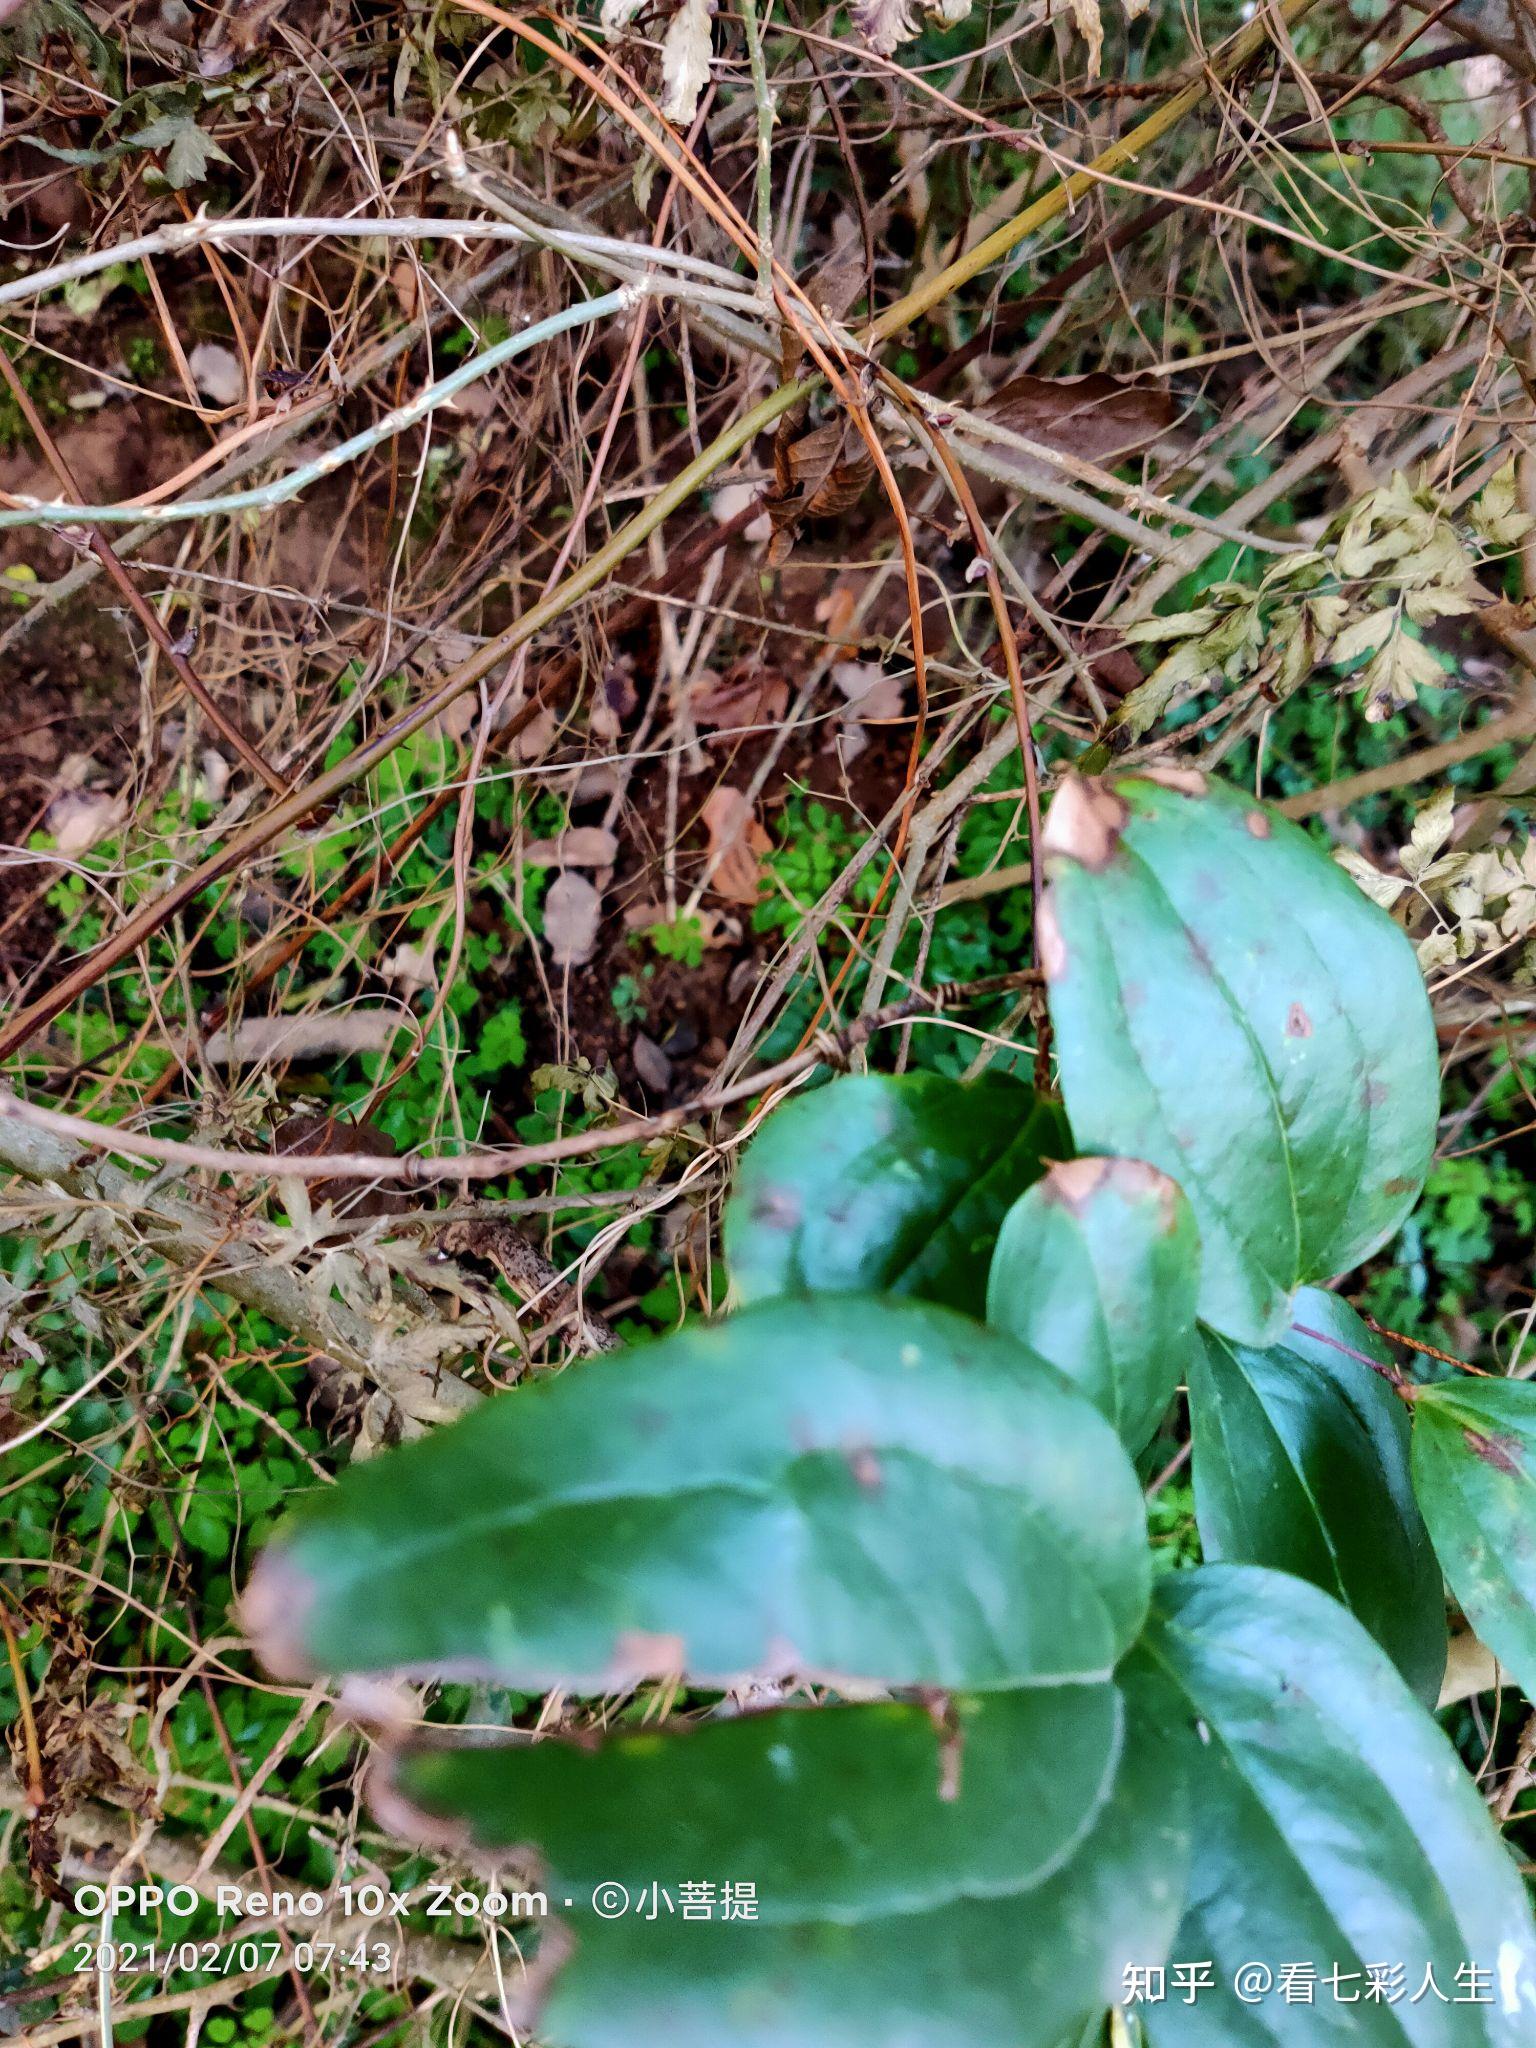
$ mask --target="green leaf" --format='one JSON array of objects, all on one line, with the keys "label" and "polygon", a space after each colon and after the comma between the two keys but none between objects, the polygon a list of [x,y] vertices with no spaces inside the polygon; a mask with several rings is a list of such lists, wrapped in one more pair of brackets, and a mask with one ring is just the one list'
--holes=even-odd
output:
[{"label": "green leaf", "polygon": [[[1536,2024],[1536,1932],[1518,1872],[1451,1745],[1357,1622],[1319,1590],[1276,1572],[1217,1565],[1166,1578],[1142,1652],[1180,1696],[1191,1811],[1199,1816],[1188,1912],[1173,1949],[1174,1963],[1210,1966],[1211,1982],[1188,2004],[1170,1979],[1166,2000],[1141,2007],[1153,2048],[1527,2048]],[[1430,1991],[1414,2003],[1429,1968],[1447,2001],[1474,1988],[1455,1973],[1469,1963],[1483,1972],[1491,2003],[1441,2003]],[[1235,1995],[1233,1978],[1244,1964],[1268,1970],[1272,1988],[1252,2004]],[[1285,1968],[1315,1972],[1315,2003],[1287,2002],[1280,1988]],[[1402,1971],[1404,1990],[1372,2000],[1364,1987],[1370,1965]]]},{"label": "green leaf", "polygon": [[1062,1111],[1010,1076],[988,1076],[965,1086],[932,1073],[895,1077],[873,1074],[842,1077],[777,1109],[746,1151],[723,1223],[723,1246],[738,1298],[749,1303],[775,1295],[881,1291],[917,1296],[974,1312],[983,1296],[988,1260],[1000,1221],[1015,1197],[1040,1176],[1047,1159],[1066,1157],[1071,1146]]},{"label": "green leaf", "polygon": [[[676,1732],[625,1735],[594,1751],[567,1744],[408,1757],[400,1790],[436,1820],[463,1814],[477,1848],[493,1856],[526,1844],[540,1861],[552,1909],[569,1913],[574,1946],[537,2021],[539,2036],[572,2048],[619,2048],[653,2040],[674,2048],[783,2048],[792,2042],[834,2048],[927,2042],[952,2048],[1053,2048],[1119,1996],[1123,1955],[1165,1953],[1178,1920],[1189,1838],[1182,1802],[1155,1729],[1121,1734],[1121,1703],[1113,1686],[1005,1694],[953,1702],[948,1726],[914,1704],[779,1710]],[[754,1887],[756,1920],[723,1917],[724,1885]],[[695,1892],[695,1917],[683,1918],[684,1883],[715,1888],[711,1912]],[[618,1895],[601,1886],[623,1885],[631,1907],[608,1919],[591,1910],[595,1893],[611,1914]]]},{"label": "green leaf", "polygon": [[1363,1359],[1391,1362],[1385,1348],[1348,1305],[1327,1291],[1305,1290],[1295,1300],[1295,1322],[1281,1344],[1261,1352],[1205,1332],[1189,1374],[1197,1519],[1206,1559],[1273,1567],[1318,1585],[1351,1610],[1390,1655],[1415,1693],[1433,1708],[1443,1679],[1447,1645],[1442,1577],[1414,1496],[1409,1469],[1409,1425],[1403,1402]]},{"label": "green leaf", "polygon": [[1155,1168],[1133,1160],[1082,1159],[1054,1167],[1016,1202],[1003,1222],[988,1279],[987,1320],[1022,1340],[1079,1384],[1113,1424],[1133,1455],[1145,1446],[1177,1389],[1195,1346],[1199,1251],[1192,1211],[1178,1186]]},{"label": "green leaf", "polygon": [[1529,1698],[1536,1699],[1536,1385],[1524,1380],[1458,1379],[1420,1388],[1413,1410],[1413,1479],[1429,1533],[1454,1595],[1479,1637],[1514,1676]]},{"label": "green leaf", "polygon": [[345,1473],[262,1559],[246,1613],[275,1669],[481,1673],[525,1690],[605,1691],[661,1674],[728,1686],[754,1674],[992,1688],[1105,1676],[1141,1628],[1151,1559],[1135,1472],[1106,1422],[1060,1374],[1006,1337],[936,1306],[831,1296],[766,1303],[718,1325],[697,1325],[631,1353],[612,1353],[488,1402],[454,1426]]},{"label": "green leaf", "polygon": [[1415,1201],[1427,1170],[1437,1114],[1438,1070],[1430,1008],[1410,942],[1297,827],[1238,792],[1189,771],[1167,770],[1107,782],[1069,781],[1051,806],[1045,839],[1051,885],[1042,908],[1040,938],[1067,1109],[1078,1150],[1145,1159],[1177,1180],[1193,1204],[1201,1240],[1201,1318],[1243,1343],[1271,1344],[1284,1333],[1295,1288],[1351,1267],[1390,1238]]},{"label": "green leaf", "polygon": [[788,1708],[618,1735],[598,1745],[552,1739],[513,1746],[430,1749],[405,1754],[395,1774],[396,1790],[435,1821],[461,1821],[463,1845],[484,1856],[532,1843],[552,1893],[576,1895],[578,1910],[591,1910],[591,1891],[606,1880],[636,1892],[653,1881],[672,1888],[732,1872],[755,1884],[758,1924],[789,1924],[814,1916],[847,1923],[931,1909],[956,1895],[1001,1896],[1033,1887],[1065,1863],[1096,1820],[1113,1788],[1124,1741],[1124,1703],[1112,1682],[961,1697],[943,1715],[914,1702]]},{"label": "green leaf", "polygon": [[210,162],[234,162],[216,139],[201,129],[190,112],[169,111],[161,114],[128,138],[139,148],[167,150],[164,172],[167,183],[174,188],[184,188],[206,180]]}]

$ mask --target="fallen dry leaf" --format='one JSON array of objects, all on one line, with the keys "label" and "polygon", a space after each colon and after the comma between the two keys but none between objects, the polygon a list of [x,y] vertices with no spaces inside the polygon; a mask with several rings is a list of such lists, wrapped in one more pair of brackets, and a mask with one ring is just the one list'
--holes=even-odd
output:
[{"label": "fallen dry leaf", "polygon": [[710,73],[713,8],[710,0],[683,0],[667,28],[662,47],[663,98],[661,107],[666,119],[686,128],[691,122]]},{"label": "fallen dry leaf", "polygon": [[78,856],[112,834],[121,823],[125,814],[125,806],[121,797],[101,792],[74,789],[64,791],[49,804],[44,822],[60,853],[70,857]]},{"label": "fallen dry leaf", "polygon": [[874,472],[873,461],[846,419],[836,419],[802,432],[805,408],[799,408],[781,421],[773,443],[774,483],[766,498],[774,534],[767,558],[771,566],[781,566],[790,553],[799,527],[808,518],[837,518],[856,505]]},{"label": "fallen dry leaf", "polygon": [[605,740],[614,740],[621,731],[623,723],[637,708],[638,696],[633,677],[634,663],[632,656],[617,657],[605,670],[600,688],[595,692],[589,714],[589,728],[594,737]]},{"label": "fallen dry leaf", "polygon": [[404,941],[381,961],[382,976],[407,995],[436,986],[437,982],[431,955],[427,949]]},{"label": "fallen dry leaf", "polygon": [[[727,524],[762,498],[761,489],[757,484],[739,481],[729,481],[716,490],[710,500],[710,515],[721,525]],[[769,539],[773,524],[765,509],[742,529],[742,538],[749,543],[755,544]]]},{"label": "fallen dry leaf", "polygon": [[403,316],[408,320],[414,319],[418,310],[419,300],[419,285],[416,265],[405,257],[398,257],[390,267],[391,288]]},{"label": "fallen dry leaf", "polygon": [[848,715],[862,722],[889,720],[901,716],[904,703],[904,685],[899,677],[888,674],[877,662],[845,661],[834,664],[831,670],[832,679],[847,701]]},{"label": "fallen dry leaf", "polygon": [[200,393],[213,404],[222,407],[231,407],[240,403],[245,393],[245,378],[239,359],[231,349],[221,343],[201,342],[191,350],[187,360],[194,381]]},{"label": "fallen dry leaf", "polygon": [[615,835],[604,826],[580,826],[570,828],[557,839],[536,840],[525,847],[523,857],[525,864],[534,866],[583,867],[597,869],[611,867],[617,859],[618,843]]},{"label": "fallen dry leaf", "polygon": [[888,55],[902,42],[913,38],[920,30],[919,12],[925,14],[940,28],[954,26],[970,15],[972,0],[924,0],[920,7],[917,0],[853,0],[852,14],[855,25],[870,48],[878,54]]},{"label": "fallen dry leaf", "polygon": [[594,885],[583,876],[567,868],[562,870],[550,887],[544,903],[544,934],[553,962],[560,966],[583,965],[590,959],[596,943],[602,902]]},{"label": "fallen dry leaf", "polygon": [[[818,623],[826,627],[828,641],[842,641],[852,624],[857,607],[857,592],[848,582],[840,581],[816,603],[815,616]],[[857,651],[856,643],[849,643],[840,650],[842,659],[852,659]]]},{"label": "fallen dry leaf", "polygon": [[632,1057],[636,1072],[647,1090],[653,1095],[665,1096],[670,1089],[672,1078],[672,1064],[670,1058],[655,1041],[642,1031],[636,1033],[632,1046]]},{"label": "fallen dry leaf", "polygon": [[721,676],[711,670],[702,671],[689,686],[689,708],[695,725],[703,729],[734,730],[779,723],[787,710],[789,695],[787,682],[777,670],[741,662]]},{"label": "fallen dry leaf", "polygon": [[310,1059],[387,1051],[409,1017],[399,1009],[360,1006],[347,1010],[245,1017],[232,1027],[217,1028],[204,1042],[203,1052],[211,1064],[221,1066]]},{"label": "fallen dry leaf", "polygon": [[748,906],[757,903],[761,880],[760,856],[770,850],[772,842],[754,815],[748,797],[733,785],[721,784],[714,789],[702,807],[701,818],[708,834],[710,860],[713,866],[711,888],[726,901]]},{"label": "fallen dry leaf", "polygon": [[[1130,383],[1103,372],[1054,380],[1026,375],[1009,380],[976,409],[981,415],[1060,454],[1102,467],[1112,467],[1153,444],[1171,428],[1177,410],[1171,394],[1161,386]],[[997,455],[1022,474],[1046,474],[1047,467],[1019,451],[998,447]]]},{"label": "fallen dry leaf", "polygon": [[521,729],[512,742],[512,752],[519,761],[529,763],[540,761],[550,752],[558,735],[558,721],[556,713],[551,708],[543,707],[538,710],[528,724]]}]

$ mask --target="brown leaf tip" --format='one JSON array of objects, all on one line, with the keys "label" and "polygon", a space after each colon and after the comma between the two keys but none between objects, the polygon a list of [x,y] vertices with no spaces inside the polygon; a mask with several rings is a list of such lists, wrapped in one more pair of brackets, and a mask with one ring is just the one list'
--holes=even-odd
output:
[{"label": "brown leaf tip", "polygon": [[1045,822],[1041,844],[1045,856],[1060,855],[1094,872],[1103,871],[1114,857],[1129,816],[1129,805],[1108,783],[1096,778],[1072,777],[1066,780],[1056,795]]},{"label": "brown leaf tip", "polygon": [[1050,892],[1047,891],[1041,902],[1036,923],[1036,941],[1038,964],[1048,984],[1058,982],[1065,974],[1068,962],[1066,949]]},{"label": "brown leaf tip", "polygon": [[1165,1212],[1165,1228],[1172,1229],[1177,1221],[1178,1189],[1176,1183],[1154,1165],[1142,1160],[1090,1156],[1056,1164],[1048,1171],[1041,1186],[1044,1200],[1057,1203],[1079,1217],[1101,1192],[1112,1191],[1128,1202],[1155,1199]]},{"label": "brown leaf tip", "polygon": [[680,1634],[655,1632],[637,1628],[620,1631],[602,1675],[602,1690],[620,1690],[650,1679],[664,1679],[681,1676],[688,1668],[686,1643]]},{"label": "brown leaf tip", "polygon": [[314,1675],[316,1667],[305,1645],[305,1625],[315,1594],[314,1582],[279,1544],[264,1551],[238,1604],[238,1619],[271,1675],[285,1682],[304,1682]]},{"label": "brown leaf tip", "polygon": [[1178,794],[1198,799],[1205,797],[1208,791],[1208,782],[1204,773],[1197,769],[1164,764],[1154,764],[1135,770],[1137,778]]}]

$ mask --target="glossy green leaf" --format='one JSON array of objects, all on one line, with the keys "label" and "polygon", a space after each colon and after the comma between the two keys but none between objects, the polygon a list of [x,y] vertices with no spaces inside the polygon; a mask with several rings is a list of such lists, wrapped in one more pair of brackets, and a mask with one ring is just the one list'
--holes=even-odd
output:
[{"label": "glossy green leaf", "polygon": [[400,1794],[434,1820],[461,1820],[463,1845],[484,1856],[532,1844],[552,1891],[588,1907],[594,1885],[613,1880],[634,1894],[653,1881],[674,1888],[729,1872],[754,1882],[759,1923],[794,1923],[812,1916],[848,1922],[927,1910],[957,1895],[998,1896],[1032,1887],[1066,1862],[1110,1796],[1123,1748],[1124,1703],[1112,1682],[958,1697],[940,1713],[915,1702],[793,1707],[617,1735],[597,1746],[553,1738],[514,1746],[418,1750],[403,1757],[394,1780]]},{"label": "glossy green leaf", "polygon": [[1409,1467],[1409,1425],[1404,1403],[1364,1359],[1390,1362],[1388,1352],[1347,1303],[1330,1293],[1309,1289],[1296,1296],[1294,1324],[1280,1345],[1259,1351],[1204,1331],[1189,1376],[1196,1514],[1206,1559],[1274,1567],[1318,1585],[1350,1609],[1389,1654],[1417,1696],[1433,1707],[1444,1672],[1447,1644],[1443,1582],[1414,1494]]},{"label": "glossy green leaf", "polygon": [[346,1472],[264,1555],[246,1613],[275,1669],[481,1673],[520,1687],[600,1691],[664,1673],[730,1685],[753,1673],[985,1688],[1104,1676],[1138,1633],[1151,1571],[1141,1496],[1126,1454],[1095,1408],[1054,1369],[1002,1334],[931,1305],[829,1296],[775,1301],[632,1351],[608,1354],[490,1401],[450,1428]]},{"label": "glossy green leaf", "polygon": [[[1172,1687],[1178,1699],[1191,1808],[1199,1816],[1187,1914],[1173,1948],[1173,1961],[1210,1975],[1189,2003],[1170,1969],[1165,2000],[1142,2005],[1151,2048],[1527,2048],[1536,2032],[1536,1932],[1518,1872],[1451,1745],[1354,1618],[1317,1589],[1282,1574],[1240,1565],[1173,1574],[1162,1583],[1144,1648],[1136,1653]],[[1283,1996],[1312,1973],[1314,2002]],[[1389,1974],[1377,1999],[1365,1989],[1373,1965]],[[1443,2004],[1425,1985],[1430,1969],[1446,2000]],[[1245,1967],[1250,2003],[1235,1988]],[[1491,2003],[1470,2002],[1470,1994],[1486,1989]],[[1457,1979],[1468,1964],[1484,1975]]]},{"label": "glossy green leaf", "polygon": [[1244,1343],[1272,1344],[1284,1333],[1295,1288],[1351,1267],[1390,1238],[1417,1198],[1429,1161],[1437,1111],[1437,1058],[1431,1011],[1408,938],[1299,828],[1235,790],[1182,770],[1098,782],[1069,781],[1051,807],[1045,841],[1050,882],[1039,933],[1066,1104],[1078,1150],[1145,1159],[1175,1178],[1193,1203],[1201,1239],[1201,1319]]},{"label": "glossy green leaf", "polygon": [[1110,1420],[1133,1454],[1148,1442],[1187,1370],[1194,1344],[1200,1250],[1192,1212],[1176,1183],[1141,1161],[1085,1158],[1054,1167],[1013,1205],[1003,1222],[988,1279],[987,1316],[990,1323],[1018,1337],[1076,1381]]},{"label": "glossy green leaf", "polygon": [[928,1072],[896,1077],[874,1074],[840,1077],[777,1108],[745,1151],[723,1224],[723,1246],[737,1297],[745,1303],[785,1294],[883,1291],[933,1300],[974,1313],[983,1297],[988,1261],[999,1224],[1016,1195],[1038,1178],[1048,1160],[1066,1157],[1071,1147],[1062,1110],[1009,1076],[995,1075],[965,1085]]},{"label": "glossy green leaf", "polygon": [[[1114,1687],[1035,1690],[952,1702],[947,1721],[907,1704],[782,1710],[675,1732],[623,1736],[596,1750],[546,1743],[534,1748],[408,1758],[401,1788],[440,1836],[442,1818],[463,1815],[478,1851],[499,1861],[529,1848],[574,1939],[537,2031],[560,2048],[633,2048],[638,2041],[683,2048],[989,2048],[1052,2048],[1119,1995],[1124,1953],[1165,1952],[1179,1919],[1188,1846],[1183,1804],[1154,1729],[1121,1736],[1121,1703]],[[724,1887],[753,1886],[756,1920],[725,1917]],[[696,1917],[684,1918],[685,1884],[712,1887],[713,1898],[691,1894]]]},{"label": "glossy green leaf", "polygon": [[1504,1379],[1455,1380],[1421,1388],[1413,1411],[1413,1479],[1429,1532],[1449,1584],[1476,1633],[1532,1699],[1536,1699],[1536,1383]]}]

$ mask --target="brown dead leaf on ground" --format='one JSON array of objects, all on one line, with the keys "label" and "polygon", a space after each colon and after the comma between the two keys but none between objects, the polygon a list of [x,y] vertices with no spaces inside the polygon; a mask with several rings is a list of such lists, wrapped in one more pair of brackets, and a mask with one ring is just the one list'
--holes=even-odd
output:
[{"label": "brown dead leaf on ground", "polygon": [[50,802],[45,817],[45,827],[53,836],[58,853],[69,858],[82,854],[118,830],[127,812],[127,801],[122,795],[82,789],[70,789],[62,792]]},{"label": "brown dead leaf on ground", "polygon": [[[1164,387],[1126,381],[1102,372],[1058,380],[1026,375],[1009,380],[977,408],[981,416],[1065,456],[1102,467],[1112,467],[1147,449],[1169,432],[1176,416],[1175,401]],[[1023,473],[1045,474],[1046,467],[1019,451],[1000,446],[998,456]]]},{"label": "brown dead leaf on ground", "polygon": [[[816,622],[825,627],[830,642],[842,642],[852,624],[857,607],[857,592],[852,584],[839,580],[815,605]],[[857,654],[857,642],[847,642],[836,649],[839,659],[851,659]]]},{"label": "brown dead leaf on ground", "polygon": [[213,405],[228,408],[239,404],[245,395],[245,375],[238,356],[226,344],[205,341],[196,345],[188,354],[188,365],[200,394]]},{"label": "brown dead leaf on ground", "polygon": [[831,678],[847,703],[830,741],[846,765],[858,757],[868,745],[866,726],[899,718],[903,714],[905,687],[901,679],[886,672],[877,662],[843,661],[833,664]]},{"label": "brown dead leaf on ground", "polygon": [[778,670],[753,663],[738,663],[721,675],[711,670],[702,671],[689,686],[689,707],[694,724],[701,729],[736,730],[779,723],[787,710],[789,698],[788,683]]},{"label": "brown dead leaf on ground", "polygon": [[611,662],[604,673],[601,685],[594,697],[589,714],[589,729],[595,738],[611,742],[619,736],[624,722],[636,710],[639,700],[634,678],[633,656],[621,655]]},{"label": "brown dead leaf on ground", "polygon": [[[398,1148],[395,1139],[378,1124],[365,1120],[355,1122],[343,1115],[320,1112],[299,1112],[284,1119],[271,1134],[273,1153],[300,1156],[396,1155]],[[319,1178],[309,1182],[309,1196],[314,1207],[330,1204],[355,1217],[403,1213],[413,1207],[410,1196],[339,1177],[334,1180]]]},{"label": "brown dead leaf on ground", "polygon": [[553,748],[559,732],[559,720],[553,709],[545,707],[537,711],[532,719],[514,737],[510,748],[515,759],[524,763],[533,763],[543,759]]},{"label": "brown dead leaf on ground", "polygon": [[552,961],[559,966],[583,965],[590,960],[595,947],[601,911],[601,901],[597,890],[591,882],[570,868],[564,868],[551,885],[544,903],[544,933]]},{"label": "brown dead leaf on ground", "polygon": [[557,839],[541,839],[528,843],[523,851],[523,859],[526,865],[600,869],[612,867],[618,857],[618,842],[614,832],[603,826],[577,826],[569,829]]},{"label": "brown dead leaf on ground", "polygon": [[729,784],[720,784],[711,793],[702,807],[701,820],[708,834],[710,859],[713,865],[711,888],[727,901],[747,906],[757,903],[761,885],[761,856],[771,850],[772,841],[757,819],[744,792]]}]

